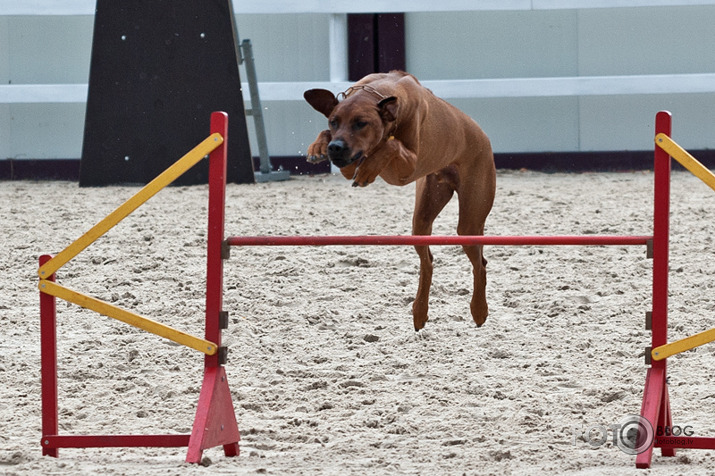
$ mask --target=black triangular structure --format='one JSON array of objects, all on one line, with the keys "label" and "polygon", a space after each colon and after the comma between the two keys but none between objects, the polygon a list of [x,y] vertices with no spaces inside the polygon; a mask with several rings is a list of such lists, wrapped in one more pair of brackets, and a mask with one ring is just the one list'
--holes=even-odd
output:
[{"label": "black triangular structure", "polygon": [[[254,178],[237,57],[238,39],[231,0],[215,0],[210,2],[162,0],[97,0],[86,117],[80,173],[80,186],[95,186],[122,183],[148,183],[205,136],[205,118],[211,111],[224,110],[230,115],[228,173],[228,182],[253,183]],[[178,184],[206,183],[208,178],[208,161],[202,161],[178,180]]]}]

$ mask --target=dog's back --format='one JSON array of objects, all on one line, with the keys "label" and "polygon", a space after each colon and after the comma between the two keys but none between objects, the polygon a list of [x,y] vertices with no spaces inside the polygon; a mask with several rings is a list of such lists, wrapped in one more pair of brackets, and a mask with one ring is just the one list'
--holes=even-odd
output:
[{"label": "dog's back", "polygon": [[[429,89],[424,87],[414,75],[398,70],[392,72],[371,74],[358,81],[355,86],[368,85],[386,96],[397,96],[399,108],[394,136],[425,160],[418,160],[414,176],[423,176],[436,171],[454,162],[462,163],[471,161],[480,162],[473,156],[478,155],[490,156],[485,160],[490,161],[492,152],[488,137],[474,120],[462,111],[446,101],[438,97]],[[412,137],[419,137],[419,143],[411,143]],[[418,134],[414,133],[414,128],[419,128]]]}]

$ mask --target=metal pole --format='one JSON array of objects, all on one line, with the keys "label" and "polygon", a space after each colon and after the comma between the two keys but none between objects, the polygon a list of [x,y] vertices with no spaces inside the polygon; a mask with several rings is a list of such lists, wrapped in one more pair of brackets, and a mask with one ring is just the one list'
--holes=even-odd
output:
[{"label": "metal pole", "polygon": [[271,172],[271,167],[267,144],[265,127],[262,112],[262,107],[259,94],[257,76],[251,43],[250,39],[244,39],[240,46],[242,53],[242,60],[245,66],[250,95],[251,103],[250,114],[253,118],[260,159],[260,173],[267,174]]},{"label": "metal pole", "polygon": [[253,53],[250,39],[244,39],[241,44],[239,49],[242,53],[242,60],[245,66],[251,101],[251,108],[246,111],[251,115],[253,119],[259,153],[260,163],[260,173],[255,173],[255,178],[257,182],[263,182],[271,180],[285,180],[289,178],[289,171],[273,171],[269,153],[262,106],[259,93],[257,75]]}]

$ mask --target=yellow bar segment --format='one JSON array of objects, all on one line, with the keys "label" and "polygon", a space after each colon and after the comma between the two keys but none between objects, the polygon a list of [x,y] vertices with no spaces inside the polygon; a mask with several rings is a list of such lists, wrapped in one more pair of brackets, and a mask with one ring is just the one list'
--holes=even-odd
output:
[{"label": "yellow bar segment", "polygon": [[216,344],[206,340],[198,338],[128,311],[122,309],[97,299],[82,294],[47,280],[40,280],[39,287],[40,291],[78,305],[84,308],[92,310],[104,315],[126,323],[177,343],[194,349],[209,355],[214,355],[218,349]]},{"label": "yellow bar segment", "polygon": [[660,133],[655,136],[656,145],[665,151],[693,174],[715,191],[715,175],[684,149],[665,134]]},{"label": "yellow bar segment", "polygon": [[652,360],[662,360],[673,355],[686,351],[713,341],[715,341],[715,328],[702,332],[686,338],[657,347],[652,350]]},{"label": "yellow bar segment", "polygon": [[211,152],[222,144],[224,139],[219,133],[214,133],[199,144],[193,149],[154,179],[133,196],[58,254],[38,269],[38,273],[41,279],[45,279],[49,277],[65,264],[103,235],[118,223],[161,190],[179,177]]}]

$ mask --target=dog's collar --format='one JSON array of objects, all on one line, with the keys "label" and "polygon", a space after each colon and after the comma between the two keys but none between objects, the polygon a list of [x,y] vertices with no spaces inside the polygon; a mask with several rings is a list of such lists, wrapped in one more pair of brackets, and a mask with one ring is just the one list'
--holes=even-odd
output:
[{"label": "dog's collar", "polygon": [[348,88],[344,91],[337,94],[336,97],[339,101],[344,100],[354,92],[358,90],[363,90],[367,92],[371,93],[377,96],[382,100],[388,98],[382,94],[374,88],[368,85],[357,85]]}]

